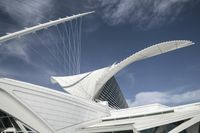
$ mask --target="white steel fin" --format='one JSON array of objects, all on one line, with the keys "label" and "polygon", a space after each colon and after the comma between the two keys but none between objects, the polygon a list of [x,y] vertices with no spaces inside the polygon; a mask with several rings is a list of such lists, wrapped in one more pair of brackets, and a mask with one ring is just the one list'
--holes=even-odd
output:
[{"label": "white steel fin", "polygon": [[[55,84],[56,82],[68,92],[73,95],[87,99],[94,99],[101,89],[104,84],[111,78],[120,71],[129,65],[137,61],[145,59],[162,54],[181,48],[194,44],[193,42],[185,40],[176,40],[174,41],[170,41],[157,44],[144,49],[128,57],[120,62],[109,67],[102,68],[92,72],[85,78],[73,85],[74,86],[66,87],[70,84],[75,82],[75,79],[79,79],[80,75],[71,76],[67,77],[51,77],[51,80],[52,78]],[[77,92],[79,92],[78,96]]]},{"label": "white steel fin", "polygon": [[28,34],[33,33],[40,30],[45,29],[52,26],[57,25],[61,23],[62,23],[73,20],[74,19],[90,14],[95,12],[93,11],[89,12],[88,12],[80,14],[67,17],[58,19],[56,20],[41,24],[39,24],[35,26],[28,28],[26,28],[22,30],[12,33],[8,34],[4,36],[0,37],[0,43],[16,38],[20,36],[23,36]]}]

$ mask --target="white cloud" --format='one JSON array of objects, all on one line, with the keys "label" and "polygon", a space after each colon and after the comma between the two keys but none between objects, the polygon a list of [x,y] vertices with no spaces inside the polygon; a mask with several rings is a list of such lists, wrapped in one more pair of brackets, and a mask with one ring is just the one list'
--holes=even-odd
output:
[{"label": "white cloud", "polygon": [[187,103],[200,101],[200,89],[196,89],[198,90],[193,90],[179,93],[177,92],[161,92],[157,91],[145,92],[141,92],[137,94],[136,95],[134,100],[133,101],[129,100],[127,100],[130,106],[144,105],[146,104],[159,103],[167,105],[177,105]]},{"label": "white cloud", "polygon": [[[137,25],[144,26],[148,28],[153,26],[160,25],[164,23],[168,23],[174,20],[180,13],[183,9],[183,7],[188,3],[192,1],[190,0],[98,0],[99,4],[99,5],[96,6],[100,6],[102,10],[102,17],[103,17],[105,21],[112,25],[115,25],[123,23],[132,23]],[[192,2],[196,1],[198,0],[195,0]]]},{"label": "white cloud", "polygon": [[[52,55],[52,53],[56,54],[60,51],[54,53],[55,43],[60,43],[56,40],[60,38],[54,38],[54,34],[56,27],[53,33],[51,27],[48,31],[38,32],[39,38],[43,41],[41,41],[35,36],[30,34],[19,39],[14,39],[10,41],[0,44],[0,75],[7,76],[12,76],[25,77],[34,79],[34,75],[38,81],[38,79],[46,80],[49,76],[58,74],[58,72],[62,71],[63,67],[58,66],[63,64],[61,60],[61,64],[56,64]],[[27,26],[27,27],[48,21],[52,17],[61,10],[56,11],[54,7],[57,1],[49,0],[27,0],[23,1],[19,0],[7,0],[5,1],[0,1],[0,9],[3,13],[3,14],[7,16],[3,21],[8,22],[11,26],[4,27],[5,31],[3,32],[13,32],[19,30],[19,25],[22,29]],[[12,65],[12,61],[17,58],[19,58],[25,61],[26,63],[19,64],[15,62]],[[29,66],[24,69],[20,69],[20,66],[25,66],[23,65]],[[28,71],[23,73],[22,75],[21,72],[22,71]],[[53,45],[54,47],[47,47]],[[62,1],[60,4],[64,4]],[[51,34],[53,36],[47,36]],[[55,56],[61,56],[61,52],[60,55]],[[17,69],[21,70],[20,72]],[[46,49],[46,47],[50,49]],[[64,58],[59,59],[62,60]]]},{"label": "white cloud", "polygon": [[[30,70],[35,69],[39,70],[37,74],[56,75],[56,67],[49,67],[49,65],[54,65],[48,57],[46,57],[36,60],[35,61],[32,57],[37,58],[37,56],[46,56],[45,52],[40,54],[38,53],[37,49],[30,45],[35,44],[30,42],[30,39],[29,41],[27,40],[31,38],[23,38],[19,39],[16,39],[11,41],[5,42],[2,45],[2,47],[0,43],[0,56],[1,54],[0,63],[0,75],[6,76],[21,75],[21,72],[15,71],[16,67],[15,69],[12,65],[10,65],[9,61],[6,61],[7,60],[15,58],[18,58],[22,60],[28,64],[25,65],[29,65],[31,67]],[[40,43],[38,44],[36,42],[36,45],[41,45]],[[23,75],[24,77],[26,74],[25,72]],[[41,62],[44,62],[44,63],[45,64],[41,64]],[[30,76],[31,71],[28,75]],[[49,62],[50,63],[48,65],[47,63]],[[37,52],[34,52],[35,51],[37,51]],[[46,53],[49,54],[51,53]],[[7,67],[5,66],[8,65]],[[47,61],[45,62],[43,61]],[[15,65],[14,63],[13,65]],[[5,61],[5,64],[4,62]]]},{"label": "white cloud", "polygon": [[[15,21],[19,23],[18,24],[24,27],[25,27],[28,25],[34,25],[39,23],[43,21],[44,20],[48,19],[48,17],[47,15],[51,14],[51,12],[53,9],[54,3],[53,5],[53,0],[28,0],[24,1],[12,0],[8,0],[4,1],[0,1],[0,6],[7,15]],[[5,55],[9,55],[14,56],[20,58],[29,63],[30,63],[30,58],[29,56],[27,43],[25,39],[20,39],[20,41],[19,41],[16,39],[11,41],[0,44],[1,48],[0,50],[0,54]],[[8,27],[7,29],[12,31],[16,31],[15,27]]]},{"label": "white cloud", "polygon": [[4,77],[11,76],[17,74],[15,72],[5,67],[0,67],[0,77]]},{"label": "white cloud", "polygon": [[4,43],[3,42],[2,47],[0,43],[1,48],[0,49],[0,54],[4,55],[5,57],[5,55],[14,56],[19,58],[27,62],[30,62],[30,60],[27,50],[27,46],[22,42],[24,41],[17,42],[19,41],[12,41],[8,43]]},{"label": "white cloud", "polygon": [[135,83],[135,79],[136,81],[134,74],[135,73],[129,73],[124,76],[125,80],[125,82],[124,80],[125,84],[131,87],[133,87]]},{"label": "white cloud", "polygon": [[129,73],[128,75],[128,79],[129,78],[131,83],[135,83],[135,77],[133,73]]},{"label": "white cloud", "polygon": [[[29,70],[30,69],[25,70],[23,70],[21,69],[16,71],[12,66],[0,65],[0,77],[17,77],[15,76],[20,77],[30,77],[30,74],[32,78],[36,78],[35,77],[42,79],[40,80],[47,80],[44,78],[49,78],[50,76],[55,75],[58,73],[53,70],[49,68],[44,66],[45,65],[41,65],[36,63],[31,63],[30,61],[29,65],[31,65],[30,68],[31,66],[30,70],[33,70],[31,71],[26,71]],[[22,75],[22,71],[24,72]]]},{"label": "white cloud", "polygon": [[[24,1],[12,0],[8,0],[4,1],[0,1],[0,6],[7,15],[15,21],[19,23],[18,24],[24,27],[25,26],[39,23],[46,18],[49,18],[45,15],[51,14],[51,12],[50,12],[53,8],[53,1],[51,0],[28,0]],[[17,39],[1,44],[0,54],[14,56],[22,59],[27,62],[30,62],[28,50],[28,48],[24,39],[20,39],[20,41],[16,41],[18,40]],[[16,31],[15,26],[14,28],[13,26],[11,31]],[[6,28],[10,30],[11,27]]]},{"label": "white cloud", "polygon": [[25,26],[28,24],[35,24],[40,22],[46,18],[48,17],[45,15],[52,14],[49,12],[53,9],[53,5],[52,0],[31,0],[21,1],[21,2],[17,0],[8,0],[0,2],[2,8],[3,7],[5,12],[9,14],[8,15],[16,21],[20,23],[18,24]]},{"label": "white cloud", "polygon": [[122,88],[126,88],[130,89],[135,86],[137,79],[136,81],[135,73],[134,72],[130,72],[128,69],[124,69],[118,73],[117,74],[115,77],[116,77],[119,84]]}]

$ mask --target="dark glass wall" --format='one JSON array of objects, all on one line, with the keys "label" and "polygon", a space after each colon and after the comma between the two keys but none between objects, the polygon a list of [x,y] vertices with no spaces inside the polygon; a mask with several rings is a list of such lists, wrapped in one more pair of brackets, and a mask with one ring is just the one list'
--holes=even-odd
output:
[{"label": "dark glass wall", "polygon": [[[0,133],[5,131],[9,128],[15,129],[16,131],[16,133],[24,133],[16,122],[16,119],[10,115],[5,112],[1,110],[0,111]],[[31,129],[23,124],[24,128],[26,129],[28,133],[38,133],[32,129]],[[9,132],[12,133],[14,132]]]},{"label": "dark glass wall", "polygon": [[97,99],[101,101],[108,101],[109,106],[113,108],[119,109],[123,108],[127,108],[128,106],[128,105],[125,99],[117,82],[114,76],[109,80],[108,80],[106,84],[103,86],[101,90],[98,94],[95,99]]}]

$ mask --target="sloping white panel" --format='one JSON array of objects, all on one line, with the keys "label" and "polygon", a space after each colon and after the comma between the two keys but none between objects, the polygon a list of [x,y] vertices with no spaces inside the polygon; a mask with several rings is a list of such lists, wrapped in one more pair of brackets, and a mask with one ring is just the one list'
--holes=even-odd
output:
[{"label": "sloping white panel", "polygon": [[57,83],[58,82],[60,86],[63,86],[61,87],[66,88],[74,85],[78,83],[89,75],[91,72],[87,72],[89,73],[78,74],[80,75],[67,76],[61,77],[56,77],[52,76],[51,78],[51,82],[53,83]]},{"label": "sloping white panel", "polygon": [[[12,97],[26,108],[31,112],[40,120],[51,129],[55,132],[58,132],[63,133],[75,126],[79,126],[83,123],[106,116],[110,114],[107,106],[101,105],[97,103],[90,101],[78,98],[77,98],[66,93],[60,92],[46,88],[14,80],[8,79],[0,79],[0,88],[9,93]],[[36,127],[30,122],[26,123],[31,127]],[[14,107],[18,109],[18,106]],[[23,111],[22,114],[20,115],[23,115]]]},{"label": "sloping white panel", "polygon": [[62,87],[69,93],[73,95],[81,98],[90,99],[92,98],[95,91],[96,84],[98,84],[97,81],[108,72],[109,68],[110,67],[104,67],[106,68],[99,69],[95,71],[86,73],[79,75],[70,76],[66,77],[51,77],[51,80],[53,80],[55,84],[56,81],[61,87]]}]

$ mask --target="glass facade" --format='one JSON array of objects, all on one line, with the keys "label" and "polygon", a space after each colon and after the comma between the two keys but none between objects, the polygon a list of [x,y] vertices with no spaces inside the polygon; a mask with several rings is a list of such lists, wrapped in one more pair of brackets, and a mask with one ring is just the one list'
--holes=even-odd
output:
[{"label": "glass facade", "polygon": [[133,131],[132,130],[129,130],[125,131],[121,131],[111,132],[107,132],[110,133],[133,133]]},{"label": "glass facade", "polygon": [[[172,123],[165,126],[167,127],[163,128],[163,131],[159,133],[167,133],[179,125],[185,121],[180,121],[178,122]],[[156,128],[152,128],[145,130],[141,131],[141,133],[153,133],[157,131],[159,127],[154,127]],[[186,130],[181,131],[183,132],[179,132],[182,133],[187,133]]]},{"label": "glass facade", "polygon": [[106,84],[102,87],[101,92],[100,91],[98,95],[97,95],[95,99],[102,101],[108,101],[109,106],[116,109],[127,108],[128,106],[128,105],[124,97],[116,80],[114,76],[109,80],[108,80]]},{"label": "glass facade", "polygon": [[[23,131],[17,123],[15,118],[11,116],[3,111],[0,110],[0,133],[24,133]],[[37,133],[37,132],[27,126],[23,124],[20,126],[24,126],[23,127],[26,132],[27,133]]]}]

